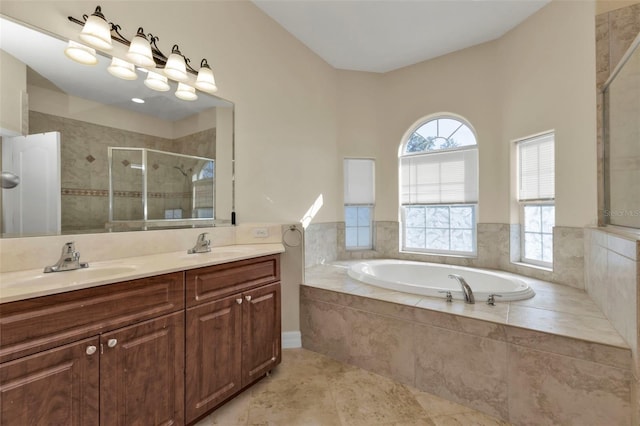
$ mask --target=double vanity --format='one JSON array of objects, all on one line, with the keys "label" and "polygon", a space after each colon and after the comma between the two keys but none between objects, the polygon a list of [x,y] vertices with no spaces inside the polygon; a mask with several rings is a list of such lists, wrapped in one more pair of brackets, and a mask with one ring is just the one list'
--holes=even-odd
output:
[{"label": "double vanity", "polygon": [[217,247],[206,253],[188,254],[184,252],[166,253],[95,263],[86,268],[58,273],[42,273],[38,270],[3,273],[0,285],[0,424],[66,424],[70,425],[125,424],[190,424],[201,418],[272,370],[281,361],[280,253],[285,251],[280,243]]}]

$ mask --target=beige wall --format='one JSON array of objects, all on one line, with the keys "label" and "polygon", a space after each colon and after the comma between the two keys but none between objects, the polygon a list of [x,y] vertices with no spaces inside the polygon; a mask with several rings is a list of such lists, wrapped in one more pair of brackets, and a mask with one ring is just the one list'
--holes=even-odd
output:
[{"label": "beige wall", "polygon": [[596,98],[594,89],[595,73],[595,36],[594,3],[587,1],[573,2],[553,1],[500,40],[502,62],[501,77],[503,88],[503,126],[502,143],[509,144],[512,140],[551,129],[555,129],[556,151],[556,225],[581,227],[588,224],[595,224],[597,219]]},{"label": "beige wall", "polygon": [[[417,120],[437,112],[453,112],[468,119],[478,134],[481,161],[479,222],[504,223],[515,222],[510,203],[510,140],[555,128],[557,139],[557,225],[580,226],[596,222],[595,98],[593,91],[595,3],[554,1],[500,39],[382,75],[334,70],[248,2],[205,2],[166,2],[157,7],[151,20],[146,2],[107,2],[102,6],[106,16],[128,29],[143,25],[182,45],[184,54],[194,57],[206,56],[214,66],[221,96],[236,102],[236,205],[239,221],[263,221],[290,222],[299,220],[320,194],[324,203],[313,222],[342,220],[342,158],[347,155],[376,158],[377,187],[377,220],[397,220],[397,150],[404,134]],[[2,12],[63,35],[75,36],[78,29],[63,17],[87,12],[87,3],[44,2],[33,8],[33,2],[2,2]],[[184,26],[174,24],[174,16],[184,16]]]},{"label": "beige wall", "polygon": [[[101,3],[103,12],[108,19],[121,25],[125,35],[130,35],[140,26],[160,37],[159,45],[166,54],[174,43],[179,44],[183,53],[195,62],[206,56],[214,70],[219,88],[218,95],[235,103],[236,181],[236,208],[240,222],[263,221],[294,222],[299,220],[318,196],[323,195],[324,205],[317,215],[315,221],[335,220],[336,202],[341,202],[335,183],[339,177],[336,159],[336,72],[248,1],[202,2],[157,2],[152,9],[147,1],[131,2],[106,1]],[[67,21],[67,15],[79,17],[84,13],[91,13],[95,4],[84,2],[40,2],[2,1],[0,11],[4,14],[66,37],[75,38],[81,27]]]},{"label": "beige wall", "polygon": [[339,94],[338,135],[339,156],[360,156],[376,158],[376,220],[397,220],[398,188],[397,155],[399,145],[406,133],[419,119],[435,113],[448,112],[464,116],[477,132],[480,157],[479,223],[517,223],[517,209],[511,202],[515,191],[511,152],[512,140],[552,129],[556,130],[556,225],[579,227],[595,223],[597,215],[596,192],[596,114],[594,89],[595,62],[594,3],[587,1],[574,2],[554,1],[499,39],[382,75],[340,71],[338,79]]}]

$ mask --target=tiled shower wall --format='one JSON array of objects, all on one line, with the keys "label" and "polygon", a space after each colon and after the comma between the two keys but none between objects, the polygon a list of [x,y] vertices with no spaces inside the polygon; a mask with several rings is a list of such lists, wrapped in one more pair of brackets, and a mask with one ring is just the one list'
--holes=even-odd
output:
[{"label": "tiled shower wall", "polygon": [[[61,222],[63,233],[96,232],[103,230],[108,219],[108,175],[107,146],[125,147],[142,147],[175,153],[215,158],[216,129],[213,128],[174,140],[142,134],[38,112],[30,111],[29,118],[29,134],[54,131],[61,132],[61,172],[62,194]],[[150,165],[150,188],[156,181],[156,187],[162,189],[151,194],[150,208],[158,210],[152,217],[164,217],[163,211],[168,208],[183,208],[191,206],[191,188],[180,173],[172,167],[158,163]],[[142,217],[141,193],[142,183],[139,176],[139,188],[121,192],[115,207],[120,208],[122,215],[128,213]],[[175,175],[174,184],[168,184],[166,177]],[[139,171],[122,167],[124,173],[134,173]],[[190,166],[183,161],[178,165],[187,170]]]},{"label": "tiled shower wall", "polygon": [[[585,286],[588,293],[609,319],[617,330],[627,341],[631,347],[634,359],[634,392],[632,399],[635,406],[633,410],[635,424],[640,424],[640,352],[639,341],[640,317],[637,312],[640,298],[640,238],[636,236],[620,236],[604,228],[585,230]],[[603,111],[604,99],[602,93],[602,87],[633,41],[640,32],[640,3],[596,15],[596,71],[597,117],[598,177],[598,216],[600,225],[605,225],[607,221],[605,215],[605,189],[603,123]]]},{"label": "tiled shower wall", "polygon": [[598,202],[599,224],[603,225],[607,223],[604,215],[605,201],[603,158],[604,154],[603,127],[603,103],[602,87],[635,38],[640,32],[640,3],[614,10],[610,12],[597,15],[595,20],[596,30],[596,80],[597,102],[597,138],[598,160]]},{"label": "tiled shower wall", "polygon": [[356,251],[345,251],[344,246],[345,237],[344,222],[313,224],[306,229],[305,238],[305,266],[338,260],[377,258],[391,258],[422,261],[503,270],[535,278],[567,285],[577,288],[584,288],[584,264],[583,259],[584,249],[582,228],[563,227],[554,227],[554,271],[513,263],[514,252],[519,252],[519,225],[478,223],[477,257],[441,256],[403,253],[399,252],[399,222],[387,222],[375,222],[374,239],[374,250]]}]

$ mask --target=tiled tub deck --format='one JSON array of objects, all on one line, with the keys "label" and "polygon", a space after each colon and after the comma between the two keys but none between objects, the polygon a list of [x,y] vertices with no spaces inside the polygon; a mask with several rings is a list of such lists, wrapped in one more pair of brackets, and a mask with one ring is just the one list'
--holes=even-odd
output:
[{"label": "tiled tub deck", "polygon": [[444,299],[419,296],[379,288],[356,281],[347,276],[347,267],[354,262],[337,262],[306,268],[305,284],[301,288],[301,327],[303,347],[395,379],[518,425],[631,425],[632,359],[630,348],[584,291],[519,276],[537,292],[532,299],[488,306],[482,300],[470,305],[458,300],[448,304]]}]

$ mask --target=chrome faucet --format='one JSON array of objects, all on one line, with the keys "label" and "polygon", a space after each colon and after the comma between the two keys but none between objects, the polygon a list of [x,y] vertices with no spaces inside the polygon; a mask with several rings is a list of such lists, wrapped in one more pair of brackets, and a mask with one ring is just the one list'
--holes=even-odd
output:
[{"label": "chrome faucet", "polygon": [[465,303],[474,304],[475,300],[473,292],[471,288],[462,276],[457,274],[449,274],[448,277],[452,279],[456,279],[459,283],[461,285],[462,289],[464,295]]},{"label": "chrome faucet", "polygon": [[188,254],[201,253],[211,252],[210,244],[210,240],[206,239],[208,234],[209,233],[201,233],[198,237],[196,243],[194,247],[188,250]]},{"label": "chrome faucet", "polygon": [[44,267],[44,273],[59,272],[74,270],[89,267],[88,263],[79,261],[80,257],[80,253],[76,251],[74,242],[68,242],[63,246],[60,259],[59,259],[56,264]]}]

